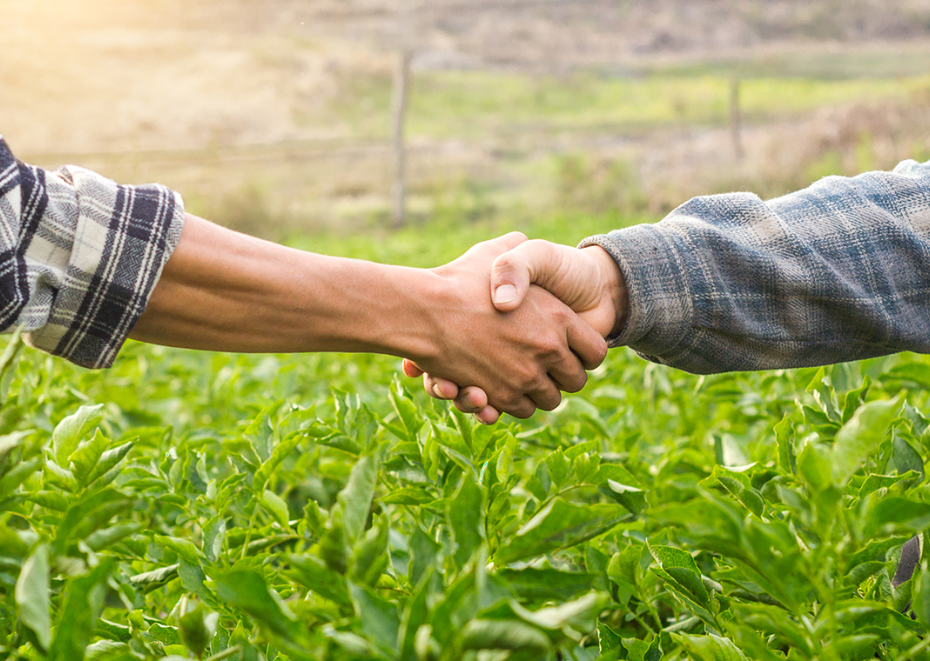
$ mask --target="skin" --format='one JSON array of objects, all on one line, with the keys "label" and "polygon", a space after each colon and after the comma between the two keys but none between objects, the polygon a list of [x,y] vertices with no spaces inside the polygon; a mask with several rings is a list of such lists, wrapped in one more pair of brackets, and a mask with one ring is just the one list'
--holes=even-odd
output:
[{"label": "skin", "polygon": [[[495,260],[491,272],[492,299],[498,310],[507,312],[519,309],[532,286],[540,286],[554,295],[571,308],[603,337],[619,332],[624,327],[628,311],[627,288],[621,271],[610,254],[597,245],[580,249],[539,240],[522,242]],[[473,413],[479,421],[488,424],[496,422],[500,415],[500,409],[496,408],[486,392],[477,385],[462,387],[458,385],[466,382],[447,379],[422,369],[414,362],[408,360],[404,362],[404,372],[410,377],[423,376],[425,390],[435,398],[450,400],[463,412]]]},{"label": "skin", "polygon": [[526,242],[526,237],[516,233],[476,245],[457,260],[435,269],[417,269],[328,256],[292,249],[232,231],[188,213],[178,246],[168,262],[131,337],[150,343],[205,350],[248,352],[301,352],[322,351],[367,352],[404,356],[439,379],[477,385],[492,407],[525,418],[538,408],[550,410],[560,403],[559,388],[575,392],[585,384],[586,372],[602,362],[607,350],[603,338],[559,299],[539,287],[528,287],[521,305],[508,312],[495,309],[489,296],[493,260]]}]

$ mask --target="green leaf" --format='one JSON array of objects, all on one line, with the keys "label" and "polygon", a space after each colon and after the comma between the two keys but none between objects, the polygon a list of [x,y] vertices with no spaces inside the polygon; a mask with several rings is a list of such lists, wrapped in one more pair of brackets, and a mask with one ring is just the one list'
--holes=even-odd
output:
[{"label": "green leaf", "polygon": [[900,412],[903,397],[899,396],[891,400],[874,401],[859,407],[848,422],[837,432],[834,443],[834,479],[841,484],[845,484],[860,467],[868,455],[876,450]]},{"label": "green leaf", "polygon": [[437,498],[435,494],[431,493],[426,487],[413,486],[398,489],[380,498],[378,501],[384,504],[390,504],[414,506],[421,505],[434,502]]},{"label": "green leaf", "polygon": [[809,441],[802,450],[797,459],[798,473],[811,488],[814,492],[818,493],[826,490],[833,486],[835,473],[834,455],[827,446],[815,441]]},{"label": "green leaf", "polygon": [[294,615],[277,595],[269,590],[262,575],[251,570],[231,570],[217,575],[213,577],[218,597],[229,607],[241,609],[273,634],[291,642],[301,639],[299,626]]},{"label": "green leaf", "polygon": [[395,377],[390,386],[390,401],[402,424],[405,432],[406,440],[411,441],[416,441],[418,432],[424,424],[424,420],[416,406],[411,401],[405,389],[398,379]]},{"label": "green leaf", "polygon": [[668,589],[696,616],[711,626],[717,627],[715,615],[716,605],[713,597],[704,585],[701,573],[690,554],[682,550],[671,547],[650,545],[649,550],[660,566],[650,570],[663,581]]},{"label": "green leaf", "polygon": [[291,569],[286,573],[303,586],[336,603],[341,606],[350,606],[351,603],[346,580],[342,575],[328,568],[323,561],[313,555],[306,555],[288,554],[287,559]]},{"label": "green leaf", "polygon": [[586,541],[611,529],[628,516],[626,509],[615,505],[580,505],[567,502],[559,497],[551,501],[520,528],[512,539],[498,549],[496,560],[498,564],[512,562],[567,548]]},{"label": "green leaf", "polygon": [[530,611],[513,600],[510,605],[514,612],[524,621],[542,629],[559,630],[569,627],[581,633],[586,633],[595,628],[595,624],[598,613],[606,606],[609,600],[606,594],[593,592],[580,598],[554,606],[543,608],[537,611]]},{"label": "green leaf", "polygon": [[167,536],[154,535],[152,539],[158,545],[174,552],[179,557],[183,558],[191,564],[200,565],[200,553],[196,546],[189,540]]},{"label": "green leaf", "polygon": [[67,466],[72,453],[78,446],[81,440],[95,427],[103,420],[103,403],[92,406],[82,406],[73,414],[63,419],[55,428],[52,435],[53,452],[57,463],[62,466]]},{"label": "green leaf", "polygon": [[476,619],[468,622],[462,632],[462,648],[474,650],[493,649],[518,650],[529,652],[535,652],[541,655],[550,650],[551,644],[548,636],[534,627],[517,620],[494,620]]},{"label": "green leaf", "polygon": [[449,501],[446,513],[455,545],[455,552],[453,556],[457,565],[461,567],[465,565],[473,553],[481,545],[485,538],[484,525],[485,515],[484,492],[469,472],[464,472],[461,485]]},{"label": "green leaf", "polygon": [[930,526],[930,503],[912,501],[902,497],[892,496],[872,502],[866,511],[863,533],[866,537],[886,536],[903,532],[919,532]]},{"label": "green leaf", "polygon": [[179,565],[177,563],[135,575],[130,578],[130,582],[133,587],[141,589],[146,592],[157,588],[175,577],[178,573]]},{"label": "green leaf", "polygon": [[110,441],[97,429],[93,437],[90,439],[81,443],[71,455],[70,460],[70,469],[81,483],[85,485],[88,483],[94,469],[106,448],[110,445]]},{"label": "green leaf", "polygon": [[551,482],[559,489],[565,486],[566,482],[571,470],[571,462],[565,457],[564,452],[560,449],[550,454],[545,460]]},{"label": "green leaf", "polygon": [[262,496],[261,503],[263,507],[284,530],[290,530],[288,508],[285,502],[276,494],[269,490],[265,490]]},{"label": "green leaf", "polygon": [[387,517],[382,516],[377,525],[373,527],[356,543],[350,563],[348,576],[353,582],[366,585],[374,585],[388,566],[390,559],[388,548],[389,532],[389,523]]},{"label": "green leaf", "polygon": [[24,562],[15,587],[15,600],[20,612],[20,618],[23,625],[32,632],[42,651],[47,651],[51,644],[50,621],[49,570],[48,546],[41,543]]},{"label": "green leaf", "polygon": [[355,607],[356,614],[360,621],[360,631],[371,640],[386,648],[396,649],[400,622],[395,605],[378,596],[368,589],[349,582],[349,590],[352,601]]},{"label": "green leaf", "polygon": [[0,408],[5,408],[9,390],[18,362],[21,350],[24,345],[22,338],[23,326],[19,326],[14,329],[12,336],[8,342],[0,358]]},{"label": "green leaf", "polygon": [[195,608],[182,615],[178,620],[180,638],[184,645],[198,658],[202,658],[203,654],[208,648],[216,632],[219,614],[209,611],[199,603]]},{"label": "green leaf", "polygon": [[95,623],[103,606],[103,602],[107,589],[107,582],[115,562],[112,558],[106,558],[88,574],[72,579],[67,583],[49,656],[54,661],[81,661],[95,629]]},{"label": "green leaf", "polygon": [[924,475],[924,463],[922,457],[910,443],[898,434],[894,434],[893,441],[892,461],[899,474],[903,475],[911,471],[918,473],[922,479]]},{"label": "green leaf", "polygon": [[224,518],[218,516],[211,519],[204,528],[203,537],[203,550],[204,554],[210,562],[216,562],[222,552],[223,546],[227,531],[226,526],[226,522]]},{"label": "green leaf", "polygon": [[797,460],[794,449],[794,428],[786,414],[774,427],[778,452],[779,467],[783,473],[790,475],[795,473],[797,469]]},{"label": "green leaf", "polygon": [[82,539],[105,526],[112,517],[123,512],[132,507],[132,502],[121,493],[113,489],[105,489],[77,500],[72,504],[57,530],[58,536],[55,541],[55,552],[62,555],[67,549],[69,543]]},{"label": "green leaf", "polygon": [[350,546],[343,519],[343,507],[334,507],[326,523],[320,539],[320,555],[330,569],[344,575],[348,568]]},{"label": "green leaf", "polygon": [[912,610],[918,621],[926,627],[930,629],[930,571],[928,571],[928,564],[925,559],[921,564],[920,570],[915,580],[914,586],[912,590]]},{"label": "green leaf", "polygon": [[263,491],[273,473],[294,450],[305,435],[301,430],[290,434],[274,447],[268,459],[264,461],[255,473],[252,484],[254,492],[259,492]]},{"label": "green leaf", "polygon": [[622,659],[623,657],[618,655],[624,650],[621,636],[603,622],[597,621],[597,627],[599,650],[601,657],[605,657],[609,654],[616,658]]},{"label": "green leaf", "polygon": [[419,526],[415,526],[415,530],[410,538],[409,545],[412,557],[408,567],[408,577],[411,585],[418,585],[423,575],[427,569],[433,566],[442,546],[421,530]]},{"label": "green leaf", "polygon": [[206,577],[202,567],[198,564],[189,562],[187,559],[181,558],[178,565],[178,576],[184,589],[195,595],[202,601],[215,608],[220,606],[216,600],[215,596],[204,583]]},{"label": "green leaf", "polygon": [[708,486],[714,486],[718,485],[726,492],[753,514],[761,517],[764,510],[764,501],[760,493],[753,488],[749,477],[744,472],[732,470],[719,465],[714,467],[712,475],[700,484]]},{"label": "green leaf", "polygon": [[670,637],[698,661],[749,661],[731,640],[714,635],[698,635],[678,634],[673,633]]},{"label": "green leaf", "polygon": [[499,579],[506,588],[515,591],[522,601],[552,601],[565,602],[574,598],[579,594],[589,591],[595,583],[597,577],[591,573],[562,571],[548,567],[539,568],[529,567],[520,570],[505,568],[496,572],[495,578]]},{"label": "green leaf", "polygon": [[92,485],[98,489],[109,485],[118,476],[122,469],[122,463],[130,451],[135,446],[135,441],[129,441],[114,448],[104,451],[97,462],[89,478],[86,483],[88,486]]},{"label": "green leaf", "polygon": [[86,537],[84,541],[91,550],[96,551],[102,550],[137,532],[142,529],[142,524],[130,521],[120,523],[105,529],[97,530]]},{"label": "green leaf", "polygon": [[646,507],[646,499],[643,490],[627,484],[623,484],[610,479],[607,479],[607,490],[609,495],[633,514],[638,514]]},{"label": "green leaf", "polygon": [[737,467],[744,466],[750,463],[738,441],[729,434],[722,434],[724,435],[714,437],[715,447],[715,458],[718,465],[729,467]]},{"label": "green leaf", "polygon": [[360,536],[367,521],[373,498],[378,476],[379,462],[377,455],[368,455],[361,458],[352,468],[346,487],[340,491],[337,497],[337,503],[342,509],[346,536],[350,544],[354,543]]}]

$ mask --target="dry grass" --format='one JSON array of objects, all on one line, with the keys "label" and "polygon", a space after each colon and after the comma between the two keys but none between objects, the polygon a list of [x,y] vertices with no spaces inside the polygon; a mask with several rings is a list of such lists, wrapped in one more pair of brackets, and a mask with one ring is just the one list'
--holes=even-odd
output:
[{"label": "dry grass", "polygon": [[[715,120],[685,128],[685,121],[633,131],[582,112],[541,111],[530,104],[535,94],[571,100],[574,69],[594,70],[615,77],[653,69],[703,75],[747,67],[750,71],[808,73],[910,73],[928,54],[930,0],[883,2],[876,0],[625,0],[508,0],[500,2],[377,0],[233,0],[193,3],[176,0],[6,0],[4,7],[4,57],[0,62],[0,103],[4,134],[19,156],[48,167],[75,161],[125,182],[161,181],[183,192],[191,210],[255,233],[270,235],[282,229],[352,228],[387,217],[390,174],[384,144],[369,138],[387,134],[386,101],[393,48],[415,45],[417,71],[438,81],[447,67],[481,69],[475,74],[449,75],[462,93],[488,100],[484,116],[471,97],[468,112],[456,114],[455,94],[443,96],[439,113],[425,115],[410,147],[410,207],[416,219],[444,215],[464,219],[494,214],[535,216],[555,208],[598,212],[607,209],[661,213],[694,194],[744,187],[770,196],[801,185],[832,168],[851,173],[865,166],[885,167],[928,148],[923,121],[928,101],[921,97],[855,102],[780,119],[756,118],[744,133],[747,158],[735,163],[727,130]],[[531,83],[522,97],[500,87],[504,70],[514,78],[545,70],[557,85]]]}]

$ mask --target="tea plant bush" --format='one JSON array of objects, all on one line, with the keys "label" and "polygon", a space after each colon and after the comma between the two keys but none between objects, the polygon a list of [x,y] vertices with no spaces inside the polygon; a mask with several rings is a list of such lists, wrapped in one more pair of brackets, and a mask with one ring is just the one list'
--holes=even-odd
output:
[{"label": "tea plant bush", "polygon": [[913,579],[893,588],[892,579],[902,543],[930,525],[924,462],[930,451],[930,360],[910,354],[822,369],[697,377],[646,363],[622,350],[613,353],[582,394],[570,397],[558,411],[518,423],[481,426],[396,379],[397,360],[368,356],[235,356],[191,353],[130,344],[111,371],[90,373],[26,348],[14,337],[0,359],[0,659],[456,660],[826,660],[930,658],[930,576],[922,566]]}]

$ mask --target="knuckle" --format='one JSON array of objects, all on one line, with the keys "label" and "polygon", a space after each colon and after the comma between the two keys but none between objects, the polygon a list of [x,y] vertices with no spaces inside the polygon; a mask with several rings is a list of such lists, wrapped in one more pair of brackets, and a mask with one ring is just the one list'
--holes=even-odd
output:
[{"label": "knuckle", "polygon": [[563,356],[565,347],[560,339],[554,335],[549,335],[540,340],[539,348],[541,355],[553,359],[557,359]]},{"label": "knuckle", "polygon": [[497,257],[492,265],[491,273],[494,278],[498,280],[505,277],[513,275],[518,269],[518,261],[515,255],[511,252],[507,252]]},{"label": "knuckle", "polygon": [[552,411],[558,407],[562,400],[560,393],[555,393],[555,394],[546,398],[539,406],[540,409],[548,411]]},{"label": "knuckle", "polygon": [[573,375],[569,377],[566,383],[560,384],[565,391],[571,393],[576,393],[582,390],[586,384],[588,377],[587,372],[581,372],[583,373]]},{"label": "knuckle", "polygon": [[513,416],[519,419],[527,419],[531,417],[535,412],[536,408],[534,405],[530,405],[521,405],[507,412]]}]

